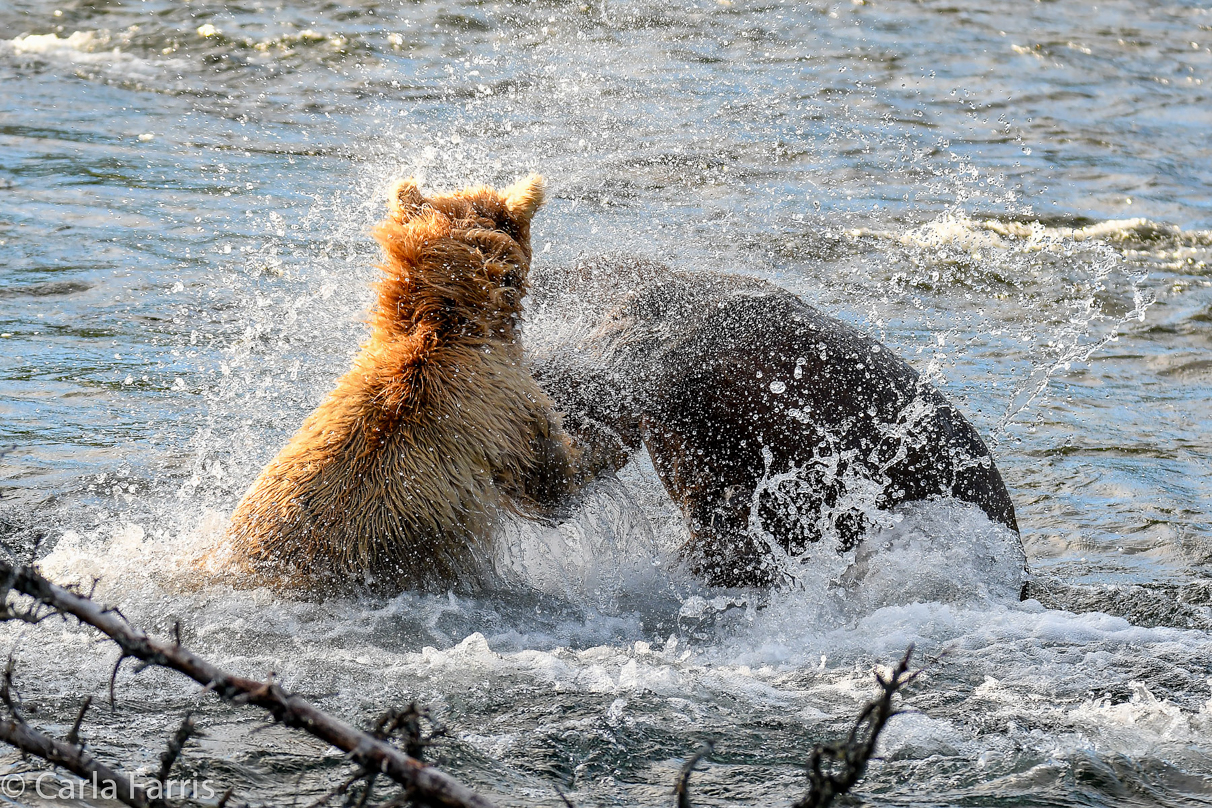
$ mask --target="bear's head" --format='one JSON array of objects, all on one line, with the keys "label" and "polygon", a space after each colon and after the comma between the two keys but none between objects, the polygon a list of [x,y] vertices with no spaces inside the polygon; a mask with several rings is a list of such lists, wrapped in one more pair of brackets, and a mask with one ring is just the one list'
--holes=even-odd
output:
[{"label": "bear's head", "polygon": [[390,332],[413,331],[420,327],[492,338],[510,338],[528,285],[531,219],[544,200],[543,177],[533,174],[502,190],[480,185],[445,195],[424,196],[415,180],[405,179],[394,183],[389,194],[387,217],[373,232],[386,254],[374,327]]}]

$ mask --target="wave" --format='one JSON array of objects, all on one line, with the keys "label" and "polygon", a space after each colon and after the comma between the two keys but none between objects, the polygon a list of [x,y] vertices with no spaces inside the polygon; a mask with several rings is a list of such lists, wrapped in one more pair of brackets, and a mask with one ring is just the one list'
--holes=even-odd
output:
[{"label": "wave", "polygon": [[1102,242],[1136,253],[1157,255],[1179,251],[1206,253],[1212,246],[1212,230],[1184,230],[1176,226],[1141,218],[1090,221],[1081,219],[1053,221],[1015,217],[971,218],[963,213],[949,212],[936,219],[902,232],[887,230],[860,228],[845,231],[850,238],[871,238],[894,241],[907,246],[928,250],[949,247],[971,252],[982,250],[1000,250],[1026,252],[1052,250],[1086,242]]},{"label": "wave", "polygon": [[56,34],[24,34],[9,40],[0,40],[0,54],[7,53],[19,59],[33,60],[54,66],[76,67],[83,72],[90,70],[99,71],[111,78],[127,81],[145,81],[160,78],[170,65],[140,58],[111,45],[113,40],[107,31],[77,31],[62,39]]}]

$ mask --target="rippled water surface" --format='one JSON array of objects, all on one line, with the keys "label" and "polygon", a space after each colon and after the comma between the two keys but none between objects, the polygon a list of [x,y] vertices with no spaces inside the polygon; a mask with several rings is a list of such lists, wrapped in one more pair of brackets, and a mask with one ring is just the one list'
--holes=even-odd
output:
[{"label": "rippled water surface", "polygon": [[[416,698],[450,730],[431,754],[504,805],[560,805],[557,783],[580,805],[668,805],[675,771],[703,739],[716,741],[716,754],[694,778],[700,805],[785,805],[805,787],[801,766],[813,742],[836,737],[872,692],[871,670],[915,643],[923,660],[937,657],[893,724],[857,797],[867,805],[1212,805],[1212,415],[1212,8],[1198,3],[712,3],[264,3],[9,0],[0,6],[0,446],[0,531],[5,549],[62,581],[92,581],[132,619],[164,633],[179,619],[187,645],[248,676],[276,676],[332,711],[360,722]],[[551,200],[535,221],[536,270],[619,248],[687,267],[713,267],[769,278],[892,346],[963,407],[991,445],[1014,499],[1034,579],[1022,604],[997,585],[987,561],[1007,537],[969,510],[943,502],[911,510],[879,540],[881,565],[848,590],[828,582],[770,595],[705,591],[670,560],[683,528],[644,457],[592,493],[582,511],[557,529],[514,524],[503,537],[526,571],[525,582],[495,594],[306,601],[193,581],[185,560],[216,540],[237,497],[347,366],[361,338],[376,254],[368,235],[390,178],[411,173],[437,189],[510,180],[533,169],[548,176]],[[213,700],[169,675],[125,669],[117,678],[118,712],[94,711],[84,733],[98,754],[148,772],[180,713],[195,708],[208,736],[186,750],[182,774],[212,777],[252,803],[310,802],[345,774],[340,756]],[[104,696],[116,652],[70,626],[0,627],[36,724],[63,735],[83,695]],[[7,754],[10,772],[33,766]]]}]

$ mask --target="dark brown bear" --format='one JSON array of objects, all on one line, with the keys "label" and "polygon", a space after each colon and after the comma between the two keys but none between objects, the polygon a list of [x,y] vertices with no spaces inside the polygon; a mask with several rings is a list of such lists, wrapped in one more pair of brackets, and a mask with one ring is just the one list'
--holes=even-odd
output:
[{"label": "dark brown bear", "polygon": [[825,316],[790,293],[762,280],[708,272],[683,272],[635,259],[603,259],[542,280],[550,289],[535,298],[536,317],[557,301],[602,300],[596,326],[570,346],[535,352],[534,375],[564,414],[564,427],[595,446],[614,440],[622,450],[636,450],[642,439],[670,496],[682,507],[692,537],[681,551],[695,572],[715,586],[751,586],[775,584],[783,577],[775,558],[783,551],[795,554],[832,532],[844,550],[855,545],[869,524],[867,512],[944,494],[977,505],[993,520],[1017,531],[1013,505],[988,449],[964,416],[907,364],[878,342],[839,320]]}]

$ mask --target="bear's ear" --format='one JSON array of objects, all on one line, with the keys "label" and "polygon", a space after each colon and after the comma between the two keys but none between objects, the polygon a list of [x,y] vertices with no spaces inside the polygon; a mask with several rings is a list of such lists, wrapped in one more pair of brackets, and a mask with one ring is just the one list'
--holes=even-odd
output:
[{"label": "bear's ear", "polygon": [[395,181],[390,188],[388,196],[388,206],[390,214],[402,223],[408,221],[420,213],[425,201],[414,178],[407,178]]},{"label": "bear's ear", "polygon": [[542,176],[535,174],[531,174],[515,183],[502,191],[506,208],[513,217],[520,222],[528,223],[545,199],[545,182]]}]

